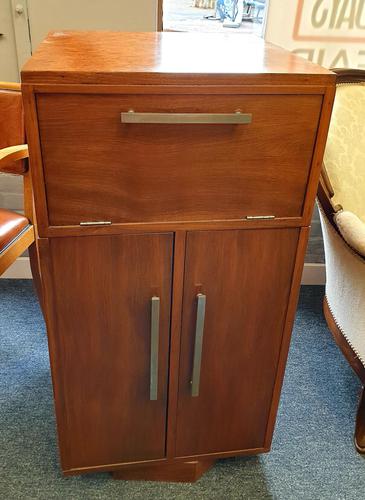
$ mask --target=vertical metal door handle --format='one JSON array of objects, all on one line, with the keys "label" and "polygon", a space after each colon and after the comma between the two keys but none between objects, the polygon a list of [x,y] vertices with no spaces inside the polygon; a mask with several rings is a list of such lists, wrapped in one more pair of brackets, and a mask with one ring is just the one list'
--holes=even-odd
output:
[{"label": "vertical metal door handle", "polygon": [[151,300],[151,338],[150,361],[150,400],[157,400],[158,390],[158,363],[159,341],[159,328],[160,306],[160,298],[154,295]]},{"label": "vertical metal door handle", "polygon": [[196,321],[195,342],[194,349],[193,370],[191,384],[191,394],[193,398],[199,396],[200,377],[201,369],[202,348],[203,342],[204,324],[205,318],[206,296],[200,293],[197,296],[197,314]]}]

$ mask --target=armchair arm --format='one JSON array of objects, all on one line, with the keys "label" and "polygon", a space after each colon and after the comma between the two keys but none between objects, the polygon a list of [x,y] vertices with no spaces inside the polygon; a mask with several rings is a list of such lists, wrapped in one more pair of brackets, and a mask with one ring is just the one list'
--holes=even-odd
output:
[{"label": "armchair arm", "polygon": [[27,172],[27,168],[23,162],[18,164],[14,162],[21,160],[29,157],[28,147],[27,143],[22,145],[12,146],[6,148],[0,149],[0,172],[21,175]]},{"label": "armchair arm", "polygon": [[326,188],[328,194],[331,199],[334,195],[334,191],[330,180],[328,174],[327,170],[323,161],[322,166],[321,173],[321,177],[323,181]]},{"label": "armchair arm", "polygon": [[353,250],[363,258],[365,258],[365,224],[355,213],[348,211],[343,210],[336,213],[334,217],[335,222],[340,232],[342,237]]},{"label": "armchair arm", "polygon": [[340,210],[342,210],[342,206],[338,204],[335,206],[332,199],[335,193],[333,188],[325,166],[324,162],[323,162],[320,176],[318,189],[317,196],[323,208],[326,213],[328,218],[331,220],[334,214]]}]

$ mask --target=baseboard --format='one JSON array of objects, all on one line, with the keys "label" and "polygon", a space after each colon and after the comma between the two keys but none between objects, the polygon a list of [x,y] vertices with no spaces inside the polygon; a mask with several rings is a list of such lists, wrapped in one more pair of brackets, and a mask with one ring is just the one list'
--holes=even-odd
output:
[{"label": "baseboard", "polygon": [[326,275],[325,264],[305,263],[301,283],[303,285],[325,285],[326,279]]},{"label": "baseboard", "polygon": [[30,268],[29,257],[19,257],[7,270],[1,277],[5,279],[32,279],[31,269]]},{"label": "baseboard", "polygon": [[[325,264],[316,264],[306,263],[304,267],[302,278],[302,285],[325,285]],[[32,277],[28,257],[19,257],[15,262],[0,278],[17,279],[31,279]]]}]

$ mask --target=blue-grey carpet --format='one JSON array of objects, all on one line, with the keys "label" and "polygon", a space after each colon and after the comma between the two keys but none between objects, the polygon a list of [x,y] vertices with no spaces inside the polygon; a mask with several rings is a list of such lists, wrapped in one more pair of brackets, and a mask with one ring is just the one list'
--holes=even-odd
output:
[{"label": "blue-grey carpet", "polygon": [[113,481],[107,473],[67,478],[62,477],[58,464],[52,396],[45,328],[30,281],[0,280],[0,499],[206,499],[355,499],[363,499],[365,495],[365,460],[354,451],[352,438],[355,413],[360,385],[335,345],[323,319],[321,309],[323,287],[303,287],[301,295],[272,450],[269,454],[256,457],[240,458],[221,461],[196,484],[169,484],[146,482]]}]

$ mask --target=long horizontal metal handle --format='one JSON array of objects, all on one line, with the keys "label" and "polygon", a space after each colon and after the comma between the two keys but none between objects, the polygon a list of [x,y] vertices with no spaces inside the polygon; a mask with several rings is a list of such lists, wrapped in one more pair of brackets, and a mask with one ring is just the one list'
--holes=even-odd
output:
[{"label": "long horizontal metal handle", "polygon": [[232,113],[143,113],[131,111],[121,113],[121,123],[140,124],[248,124],[252,122],[252,114],[242,113],[239,111]]},{"label": "long horizontal metal handle", "polygon": [[205,318],[206,296],[202,294],[197,294],[197,311],[196,324],[195,341],[194,350],[193,369],[191,385],[191,394],[193,398],[199,396],[200,378],[201,370],[202,350],[203,342],[204,326]]},{"label": "long horizontal metal handle", "polygon": [[159,340],[159,328],[160,306],[160,298],[155,296],[151,300],[151,338],[150,361],[150,400],[157,400],[158,392],[158,362]]}]

